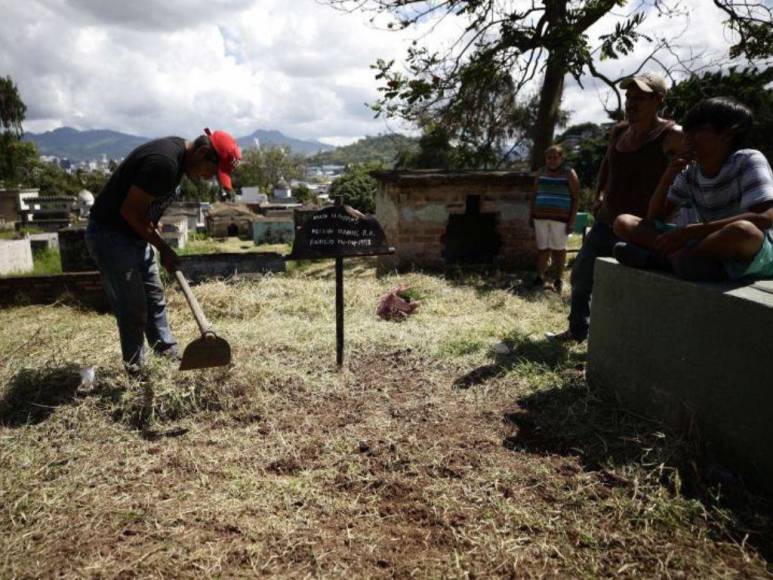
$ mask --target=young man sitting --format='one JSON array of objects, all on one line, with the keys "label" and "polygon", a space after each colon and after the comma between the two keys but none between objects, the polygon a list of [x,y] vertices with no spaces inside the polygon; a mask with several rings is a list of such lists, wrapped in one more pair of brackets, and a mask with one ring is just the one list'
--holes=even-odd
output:
[{"label": "young man sitting", "polygon": [[[752,126],[752,115],[747,107],[730,99],[720,97],[701,101],[689,111],[683,124],[684,134],[694,162],[681,158],[671,162],[650,203],[646,219],[627,214],[619,216],[614,222],[614,233],[626,242],[616,244],[613,255],[622,263],[633,267],[672,269],[679,276],[687,279],[708,281],[773,278],[773,173],[765,157],[758,150],[740,148]],[[681,226],[665,222],[679,208],[691,209],[698,218],[696,222]]]}]

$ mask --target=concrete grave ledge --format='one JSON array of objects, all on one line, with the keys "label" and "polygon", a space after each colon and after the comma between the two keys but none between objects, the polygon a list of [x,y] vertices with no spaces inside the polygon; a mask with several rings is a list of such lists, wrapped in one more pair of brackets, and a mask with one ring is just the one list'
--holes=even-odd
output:
[{"label": "concrete grave ledge", "polygon": [[[109,307],[99,272],[95,271],[67,272],[53,275],[0,277],[0,308],[9,307],[22,304],[54,304],[64,295],[69,295],[84,306],[102,311],[108,311]],[[235,277],[250,279],[259,277],[269,272],[285,272],[285,260],[280,254],[271,252],[207,254],[180,256],[180,269],[193,284],[215,278],[230,279]],[[173,286],[175,282],[168,282],[167,286]]]},{"label": "concrete grave ledge", "polygon": [[664,273],[627,268],[608,258],[596,260],[591,325],[588,350],[588,379],[593,385],[610,390],[628,407],[679,429],[696,429],[700,440],[711,454],[764,489],[773,490],[773,377],[773,281],[763,281],[741,285],[696,283],[684,281]]},{"label": "concrete grave ledge", "polygon": [[74,301],[85,307],[104,312],[109,311],[109,306],[100,277],[99,272],[68,272],[54,275],[7,277],[0,278],[0,308],[31,304],[53,304],[62,299],[63,295],[68,295]]},{"label": "concrete grave ledge", "polygon": [[286,271],[284,258],[280,254],[273,252],[248,252],[246,253],[232,253],[200,254],[180,256],[180,269],[191,282],[196,283],[207,279],[218,278],[226,279],[237,276],[241,278],[257,278],[269,272],[277,273]]}]

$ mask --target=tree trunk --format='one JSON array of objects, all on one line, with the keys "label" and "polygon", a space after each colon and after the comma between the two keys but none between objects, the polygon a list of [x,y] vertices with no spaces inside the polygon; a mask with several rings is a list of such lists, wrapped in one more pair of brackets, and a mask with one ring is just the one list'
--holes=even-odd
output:
[{"label": "tree trunk", "polygon": [[548,60],[545,76],[540,95],[538,114],[533,133],[533,146],[531,154],[531,167],[534,171],[544,164],[544,151],[552,144],[560,107],[564,84],[565,70],[560,58],[551,55]]},{"label": "tree trunk", "polygon": [[[542,89],[541,88],[537,119],[533,131],[533,146],[531,154],[531,164],[532,170],[538,169],[544,163],[544,152],[552,143],[556,124],[558,119],[564,84],[565,66],[561,52],[559,47],[553,47],[549,52]],[[549,30],[565,25],[566,10],[568,0],[545,0],[546,14]]]}]

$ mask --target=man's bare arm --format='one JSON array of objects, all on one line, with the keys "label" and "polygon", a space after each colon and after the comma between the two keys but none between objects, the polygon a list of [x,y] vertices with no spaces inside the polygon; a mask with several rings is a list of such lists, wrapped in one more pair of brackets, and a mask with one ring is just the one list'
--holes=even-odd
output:
[{"label": "man's bare arm", "polygon": [[669,164],[663,174],[649,203],[647,215],[648,219],[666,220],[673,212],[678,207],[667,199],[668,192],[675,178],[689,164],[689,152],[682,129],[678,124],[669,129],[663,144],[663,151],[669,160]]},{"label": "man's bare arm", "polygon": [[684,158],[689,156],[689,150],[683,132],[682,127],[678,125],[674,125],[673,127],[669,128],[663,142],[663,152],[670,161],[676,158]]},{"label": "man's bare arm", "polygon": [[668,200],[667,195],[670,188],[675,178],[687,165],[687,161],[680,158],[676,158],[671,161],[663,174],[649,203],[646,219],[653,220],[666,220],[674,211],[677,207],[674,203]]}]

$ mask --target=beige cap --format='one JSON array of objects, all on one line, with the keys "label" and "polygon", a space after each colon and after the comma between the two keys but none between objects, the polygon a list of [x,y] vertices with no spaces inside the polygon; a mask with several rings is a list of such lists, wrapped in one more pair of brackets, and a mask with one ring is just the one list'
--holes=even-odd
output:
[{"label": "beige cap", "polygon": [[649,93],[657,93],[663,95],[667,94],[667,87],[665,79],[661,76],[652,72],[643,72],[627,78],[620,81],[619,85],[622,89],[626,89],[632,85],[636,85],[641,91]]}]

